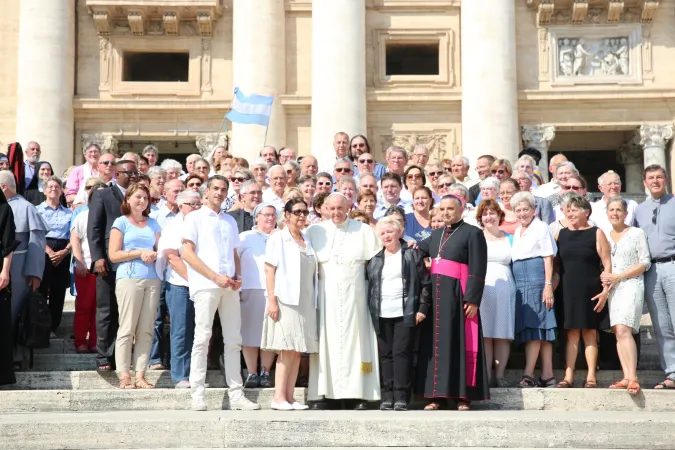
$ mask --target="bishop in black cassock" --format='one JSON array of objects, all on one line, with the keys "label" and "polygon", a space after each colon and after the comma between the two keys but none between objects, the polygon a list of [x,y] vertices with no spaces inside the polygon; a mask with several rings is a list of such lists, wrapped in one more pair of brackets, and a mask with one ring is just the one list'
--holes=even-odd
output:
[{"label": "bishop in black cassock", "polygon": [[416,393],[432,400],[426,409],[438,409],[445,399],[458,399],[460,409],[469,409],[469,402],[489,399],[489,389],[479,310],[487,267],[487,244],[483,233],[480,229],[461,220],[463,209],[460,199],[447,195],[440,201],[439,212],[446,223],[445,227],[433,231],[431,236],[418,244],[421,251],[431,259],[433,303],[426,320],[421,323],[419,360],[416,387]]}]

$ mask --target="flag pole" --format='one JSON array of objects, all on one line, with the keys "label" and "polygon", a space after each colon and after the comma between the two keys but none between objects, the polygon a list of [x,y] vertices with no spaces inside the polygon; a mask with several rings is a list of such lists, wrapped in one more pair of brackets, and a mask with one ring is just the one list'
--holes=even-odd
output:
[{"label": "flag pole", "polygon": [[263,146],[264,147],[266,146],[266,142],[267,138],[269,125],[266,126],[266,127]]}]

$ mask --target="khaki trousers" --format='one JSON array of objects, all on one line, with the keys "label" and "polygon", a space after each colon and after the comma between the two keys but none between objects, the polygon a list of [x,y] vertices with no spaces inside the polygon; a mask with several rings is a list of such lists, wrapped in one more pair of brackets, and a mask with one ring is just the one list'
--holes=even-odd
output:
[{"label": "khaki trousers", "polygon": [[118,303],[119,317],[119,327],[116,340],[115,357],[117,372],[130,372],[132,361],[132,344],[133,346],[133,367],[136,372],[143,372],[147,370],[150,352],[153,340],[154,324],[160,292],[160,279],[145,279],[124,278],[116,280],[115,291]]}]

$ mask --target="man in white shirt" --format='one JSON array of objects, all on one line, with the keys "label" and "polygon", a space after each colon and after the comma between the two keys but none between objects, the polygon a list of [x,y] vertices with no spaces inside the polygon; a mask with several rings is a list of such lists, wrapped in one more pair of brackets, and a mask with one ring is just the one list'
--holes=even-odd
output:
[{"label": "man in white shirt", "polygon": [[180,180],[184,182],[186,178],[192,173],[194,164],[197,160],[201,158],[201,154],[190,154],[186,159],[186,173],[178,178],[182,179]]},{"label": "man in white shirt", "polygon": [[425,144],[419,144],[414,147],[412,156],[411,157],[411,163],[420,167],[423,168],[426,166],[429,160],[429,150]]},{"label": "man in white shirt", "polygon": [[282,165],[274,165],[269,170],[267,174],[268,180],[270,187],[264,190],[262,200],[266,203],[270,203],[275,206],[277,213],[281,213],[283,210],[285,205],[283,199],[284,192],[288,181],[288,175]]},{"label": "man in white shirt", "polygon": [[381,182],[382,201],[378,203],[373,214],[375,219],[378,220],[383,217],[388,208],[393,205],[401,207],[406,214],[413,212],[411,203],[401,199],[402,184],[401,179],[397,174],[389,172],[382,176]]},{"label": "man in white shirt", "polygon": [[224,361],[230,408],[234,410],[258,410],[260,406],[250,401],[244,396],[240,365],[241,349],[241,323],[239,290],[241,286],[240,265],[237,248],[241,245],[236,223],[232,217],[221,211],[220,207],[227,194],[229,186],[226,178],[216,174],[207,181],[204,206],[186,217],[183,226],[183,241],[182,252],[184,260],[188,263],[187,271],[190,295],[194,302],[195,312],[195,332],[192,352],[189,382],[192,389],[192,409],[196,411],[204,411],[208,408],[204,399],[208,348],[215,312],[218,311],[222,326],[224,346]]},{"label": "man in white shirt", "polygon": [[316,176],[318,172],[318,160],[314,156],[308,155],[304,156],[301,162],[301,175],[307,175]]},{"label": "man in white shirt", "polygon": [[289,161],[296,161],[297,157],[296,150],[290,147],[282,147],[279,151],[279,164],[282,165]]},{"label": "man in white shirt", "polygon": [[187,267],[181,257],[183,224],[186,216],[202,206],[200,193],[191,190],[181,192],[177,197],[176,202],[180,212],[163,226],[158,246],[158,258],[157,262],[158,272],[165,263],[164,283],[166,292],[166,303],[171,319],[170,348],[171,376],[176,388],[189,388],[190,358],[194,338],[195,318],[195,310],[189,294]]},{"label": "man in white shirt", "polygon": [[[606,232],[611,231],[613,227],[609,221],[607,214],[607,203],[610,198],[620,196],[622,183],[618,174],[612,171],[608,171],[598,178],[598,189],[603,193],[603,197],[599,200],[591,204],[592,212],[590,219],[594,222],[596,226]],[[624,223],[629,226],[633,224],[635,210],[639,204],[633,200],[627,199],[627,215]]]},{"label": "man in white shirt", "polygon": [[183,182],[177,179],[173,179],[166,182],[163,189],[165,202],[155,211],[151,212],[149,216],[157,221],[162,229],[163,229],[170,219],[178,215],[179,211],[179,206],[177,202],[177,197],[184,189]]},{"label": "man in white shirt", "polygon": [[470,168],[470,162],[468,158],[464,156],[460,155],[455,155],[451,162],[451,171],[457,182],[462,184],[468,188],[476,184],[479,180],[472,180],[468,177],[468,173]]},{"label": "man in white shirt", "polygon": [[549,170],[551,174],[551,181],[548,183],[542,184],[539,188],[535,190],[533,194],[538,197],[548,198],[560,192],[560,185],[557,179],[557,171],[558,167],[562,162],[566,162],[568,161],[565,155],[561,154],[557,154],[550,159],[549,166]]}]

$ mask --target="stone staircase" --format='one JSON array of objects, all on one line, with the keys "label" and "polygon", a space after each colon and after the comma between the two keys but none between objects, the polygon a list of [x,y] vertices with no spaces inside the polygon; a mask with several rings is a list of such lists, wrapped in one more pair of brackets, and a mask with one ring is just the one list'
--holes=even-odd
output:
[{"label": "stone staircase", "polygon": [[[643,316],[642,349],[639,374],[644,390],[634,398],[625,392],[605,389],[491,389],[491,400],[474,404],[474,411],[463,413],[454,411],[397,413],[391,412],[314,411],[283,413],[269,410],[273,389],[246,389],[247,397],[261,404],[264,412],[228,412],[227,388],[219,371],[208,371],[207,413],[190,412],[190,391],[174,389],[169,371],[149,371],[146,378],[158,388],[153,390],[118,390],[116,374],[95,372],[95,355],[76,355],[72,338],[73,301],[69,298],[60,329],[50,348],[36,351],[33,369],[17,373],[17,385],[0,388],[0,449],[95,448],[203,448],[238,447],[367,447],[388,446],[411,447],[440,446],[444,447],[611,448],[675,448],[675,391],[656,391],[649,388],[663,379],[649,316]],[[519,356],[516,352],[511,361],[506,380],[514,387],[521,376]],[[598,386],[605,387],[623,377],[619,371],[601,370],[598,374]],[[296,398],[306,400],[306,390],[297,388]],[[577,374],[578,386],[586,377],[581,369]],[[556,370],[556,378],[562,380],[562,370]]]}]

